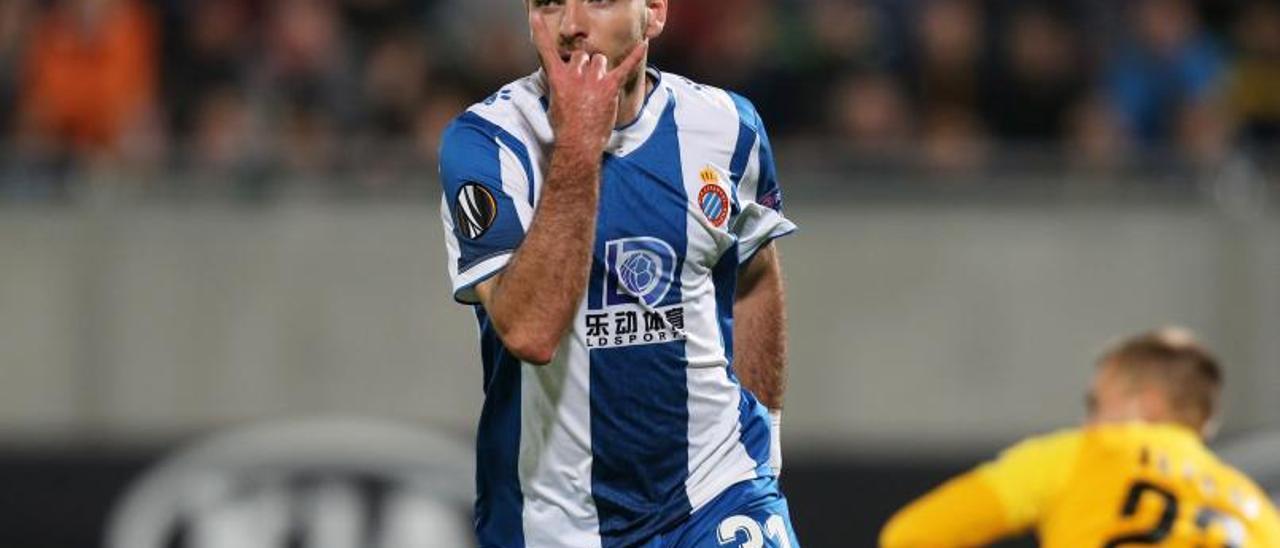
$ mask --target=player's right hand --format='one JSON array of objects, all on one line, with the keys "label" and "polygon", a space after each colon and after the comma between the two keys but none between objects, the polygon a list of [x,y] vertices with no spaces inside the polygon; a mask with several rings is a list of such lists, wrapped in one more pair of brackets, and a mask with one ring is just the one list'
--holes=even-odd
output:
[{"label": "player's right hand", "polygon": [[548,28],[540,15],[530,10],[530,25],[534,42],[546,74],[549,90],[549,117],[558,147],[581,148],[596,154],[603,150],[616,121],[620,93],[624,84],[643,58],[648,40],[640,41],[617,67],[609,71],[607,57],[601,53],[591,54],[580,50],[573,52],[567,62],[558,53],[553,32]]}]

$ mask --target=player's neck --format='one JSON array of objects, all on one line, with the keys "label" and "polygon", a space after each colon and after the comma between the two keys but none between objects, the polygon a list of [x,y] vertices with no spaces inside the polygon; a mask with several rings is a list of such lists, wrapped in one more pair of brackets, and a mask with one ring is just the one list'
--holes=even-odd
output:
[{"label": "player's neck", "polygon": [[641,62],[640,76],[633,85],[628,86],[621,91],[619,98],[619,105],[617,117],[615,121],[615,128],[624,127],[637,119],[644,105],[645,100],[654,84],[650,77],[648,71]]}]

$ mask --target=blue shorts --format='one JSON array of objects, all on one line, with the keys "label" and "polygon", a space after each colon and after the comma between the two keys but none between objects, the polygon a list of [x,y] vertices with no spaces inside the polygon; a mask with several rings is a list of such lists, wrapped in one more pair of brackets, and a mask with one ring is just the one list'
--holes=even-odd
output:
[{"label": "blue shorts", "polygon": [[642,548],[800,548],[790,520],[787,502],[779,489],[776,478],[767,477],[735,484],[693,514],[679,526],[650,540]]}]

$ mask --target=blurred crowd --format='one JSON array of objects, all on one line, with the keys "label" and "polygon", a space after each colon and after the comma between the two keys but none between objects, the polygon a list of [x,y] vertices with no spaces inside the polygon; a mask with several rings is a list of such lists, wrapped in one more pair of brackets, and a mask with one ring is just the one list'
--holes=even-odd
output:
[{"label": "blurred crowd", "polygon": [[[1280,0],[671,0],[671,22],[651,55],[655,66],[740,92],[754,100],[779,143],[808,143],[850,158],[906,160],[945,172],[979,170],[1004,156],[1048,156],[1093,169],[1132,165],[1136,158],[1170,158],[1211,164],[1239,151],[1266,150],[1280,142]],[[1,168],[23,180],[60,181],[69,173],[100,170],[177,173],[208,181],[243,180],[281,175],[351,173],[364,185],[388,184],[406,170],[433,169],[440,130],[459,111],[534,67],[524,12],[515,0],[0,0],[0,134],[6,140]]]}]

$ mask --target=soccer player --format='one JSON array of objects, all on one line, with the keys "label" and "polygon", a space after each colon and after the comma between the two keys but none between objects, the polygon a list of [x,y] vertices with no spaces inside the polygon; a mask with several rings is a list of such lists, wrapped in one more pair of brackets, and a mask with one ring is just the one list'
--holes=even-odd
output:
[{"label": "soccer player", "polygon": [[1088,399],[1089,418],[1085,427],[1029,439],[1005,451],[998,459],[952,480],[897,513],[881,533],[882,548],[979,546],[1034,529],[1043,548],[1112,548],[1146,546],[1201,548],[1280,548],[1280,518],[1264,493],[1247,477],[1217,459],[1201,440],[1213,429],[1223,377],[1217,361],[1183,329],[1163,329],[1128,339],[1101,356]]},{"label": "soccer player", "polygon": [[454,299],[473,306],[479,325],[485,399],[478,428],[476,532],[483,547],[797,547],[786,504],[776,479],[781,463],[778,432],[785,364],[784,304],[779,257],[770,241],[796,229],[785,217],[769,139],[754,107],[742,97],[646,66],[648,41],[661,34],[669,9],[667,0],[526,0],[529,24],[542,69],[507,85],[464,113],[445,130],[441,151],[442,211]]}]

